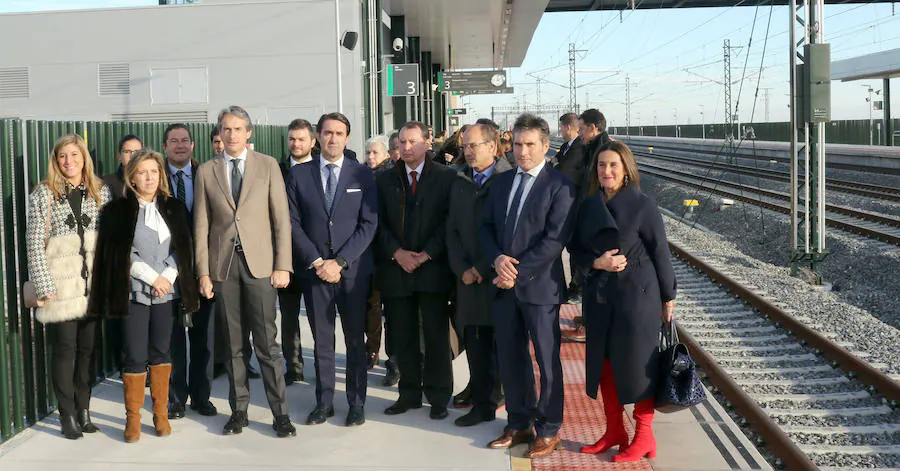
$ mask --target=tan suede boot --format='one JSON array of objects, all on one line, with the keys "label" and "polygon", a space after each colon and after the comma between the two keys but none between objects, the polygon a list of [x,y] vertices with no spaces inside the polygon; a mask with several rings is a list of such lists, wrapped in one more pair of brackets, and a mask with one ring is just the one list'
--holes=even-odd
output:
[{"label": "tan suede boot", "polygon": [[125,373],[123,376],[125,409],[126,407],[126,425],[124,433],[124,438],[127,443],[137,442],[140,438],[141,432],[141,415],[140,411],[143,406],[145,385],[146,373]]},{"label": "tan suede boot", "polygon": [[157,436],[163,437],[171,434],[171,428],[168,418],[168,404],[169,384],[172,364],[161,364],[149,366],[150,374],[150,390],[153,403],[152,407],[154,428]]}]

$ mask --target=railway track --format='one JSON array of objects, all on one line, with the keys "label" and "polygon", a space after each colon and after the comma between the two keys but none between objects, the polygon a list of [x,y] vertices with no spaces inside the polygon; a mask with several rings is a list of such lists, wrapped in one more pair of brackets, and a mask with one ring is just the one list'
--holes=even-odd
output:
[{"label": "railway track", "polygon": [[680,336],[713,385],[761,436],[766,446],[790,470],[839,469],[900,469],[900,411],[895,409],[900,396],[900,385],[878,369],[880,365],[867,363],[862,353],[851,354],[831,333],[819,333],[815,328],[814,313],[789,314],[724,274],[721,269],[707,265],[672,241],[673,258],[679,286],[677,318]]},{"label": "railway track", "polygon": [[[743,165],[731,164],[723,162],[717,162],[701,159],[661,154],[657,152],[637,152],[636,155],[649,158],[677,163],[707,169],[722,169],[732,173],[751,176],[790,184],[790,173],[772,169],[757,168]],[[826,189],[839,192],[863,196],[871,198],[889,201],[900,201],[900,189],[893,187],[882,186],[846,180],[828,178],[826,182]]]},{"label": "railway track", "polygon": [[[691,173],[642,162],[639,165],[641,173],[658,178],[755,205],[786,214],[790,214],[789,196],[788,194],[691,174]],[[834,205],[826,205],[826,225],[857,234],[896,245],[900,245],[900,220],[881,215]]]}]

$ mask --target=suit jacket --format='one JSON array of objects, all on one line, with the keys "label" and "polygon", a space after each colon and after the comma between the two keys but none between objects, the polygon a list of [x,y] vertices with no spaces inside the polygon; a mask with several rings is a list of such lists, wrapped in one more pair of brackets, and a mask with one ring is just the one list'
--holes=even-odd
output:
[{"label": "suit jacket", "polygon": [[194,227],[197,276],[209,275],[215,282],[226,279],[230,264],[233,260],[235,238],[239,235],[250,272],[254,278],[269,277],[274,270],[292,271],[290,219],[284,181],[277,162],[274,158],[248,149],[238,205],[234,202],[229,185],[230,171],[224,153],[201,165],[194,180]]},{"label": "suit jacket", "polygon": [[492,262],[502,253],[519,260],[517,281],[513,290],[519,300],[533,304],[546,305],[564,303],[566,292],[561,254],[570,237],[576,215],[575,208],[576,197],[573,183],[559,172],[545,164],[524,201],[510,248],[503,246],[502,237],[505,229],[507,207],[511,191],[517,172],[513,171],[499,175],[486,202],[479,236],[485,255]]},{"label": "suit jacket", "polygon": [[[512,168],[504,158],[495,158],[494,170],[480,188],[474,181],[472,168],[465,166],[454,183],[450,200],[450,207],[447,225],[447,247],[449,263],[455,277],[457,290],[456,329],[459,331],[468,325],[492,325],[492,317],[490,312],[491,294],[490,260],[485,257],[478,239],[478,232],[485,203],[498,177]],[[479,284],[465,285],[461,279],[463,272],[474,266],[485,280]]]},{"label": "suit jacket", "polygon": [[331,211],[325,207],[325,192],[321,176],[321,156],[316,155],[312,161],[294,166],[290,171],[287,182],[287,190],[292,232],[295,275],[304,279],[319,279],[314,271],[307,268],[318,258],[328,259],[340,255],[350,264],[341,275],[348,278],[370,275],[374,270],[374,263],[369,248],[375,236],[378,221],[377,216],[378,199],[372,171],[366,166],[345,157],[340,172]]},{"label": "suit jacket", "polygon": [[576,138],[564,154],[558,155],[558,164],[555,169],[567,176],[575,185],[576,189],[576,193],[580,195],[587,164],[586,147],[579,138]]},{"label": "suit jacket", "polygon": [[122,165],[120,164],[116,172],[106,175],[102,177],[103,182],[109,187],[112,199],[114,200],[123,198],[124,194],[124,170]]},{"label": "suit jacket", "polygon": [[[446,223],[449,207],[450,192],[457,172],[449,167],[433,163],[426,156],[415,196],[411,195],[404,162],[398,162],[393,169],[381,173],[376,180],[378,191],[378,229],[375,242],[376,272],[376,283],[384,296],[409,296],[416,291],[440,293],[450,292],[453,282],[452,274],[448,265],[446,247]],[[426,251],[432,259],[411,273],[406,273],[393,259],[394,252],[400,248],[417,252]]]}]

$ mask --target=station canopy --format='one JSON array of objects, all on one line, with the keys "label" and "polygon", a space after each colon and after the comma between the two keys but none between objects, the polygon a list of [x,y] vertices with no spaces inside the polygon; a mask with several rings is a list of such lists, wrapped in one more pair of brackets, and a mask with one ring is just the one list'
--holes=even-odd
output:
[{"label": "station canopy", "polygon": [[[612,11],[621,10],[644,9],[689,8],[710,7],[754,6],[787,5],[791,2],[784,0],[550,0],[545,11],[550,12],[595,11]],[[895,3],[890,0],[825,0],[826,5],[841,4],[868,3]]]},{"label": "station canopy", "polygon": [[900,49],[892,49],[852,58],[831,62],[831,76],[832,80],[850,81],[866,79],[882,79],[900,77]]}]

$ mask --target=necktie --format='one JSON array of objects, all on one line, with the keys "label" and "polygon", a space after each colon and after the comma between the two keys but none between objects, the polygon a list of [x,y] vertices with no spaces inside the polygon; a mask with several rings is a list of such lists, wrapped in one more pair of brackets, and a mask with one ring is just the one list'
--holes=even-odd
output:
[{"label": "necktie", "polygon": [[336,168],[336,164],[326,164],[327,174],[325,193],[326,201],[326,206],[330,213],[332,206],[333,202],[337,183],[337,179],[335,175],[334,170]]},{"label": "necktie", "polygon": [[557,157],[558,159],[564,156],[567,151],[569,147],[569,143],[567,142],[563,144],[558,152]]},{"label": "necktie", "polygon": [[242,175],[239,167],[241,159],[232,159],[233,168],[231,174],[231,187],[233,199],[236,205],[238,202],[242,184]]},{"label": "necktie", "polygon": [[503,248],[508,251],[511,247],[518,216],[518,209],[521,203],[522,197],[526,184],[532,176],[524,171],[519,174],[519,183],[508,211],[506,218],[503,235]]},{"label": "necktie", "polygon": [[417,172],[412,170],[409,174],[411,178],[410,188],[412,196],[415,196],[417,188]]},{"label": "necktie", "polygon": [[178,170],[176,173],[176,198],[185,203],[186,199],[186,194],[184,180],[183,181],[184,174],[183,170]]},{"label": "necktie", "polygon": [[474,179],[476,183],[479,187],[483,186],[483,184],[485,180],[485,175],[480,173],[476,173],[474,176]]}]

